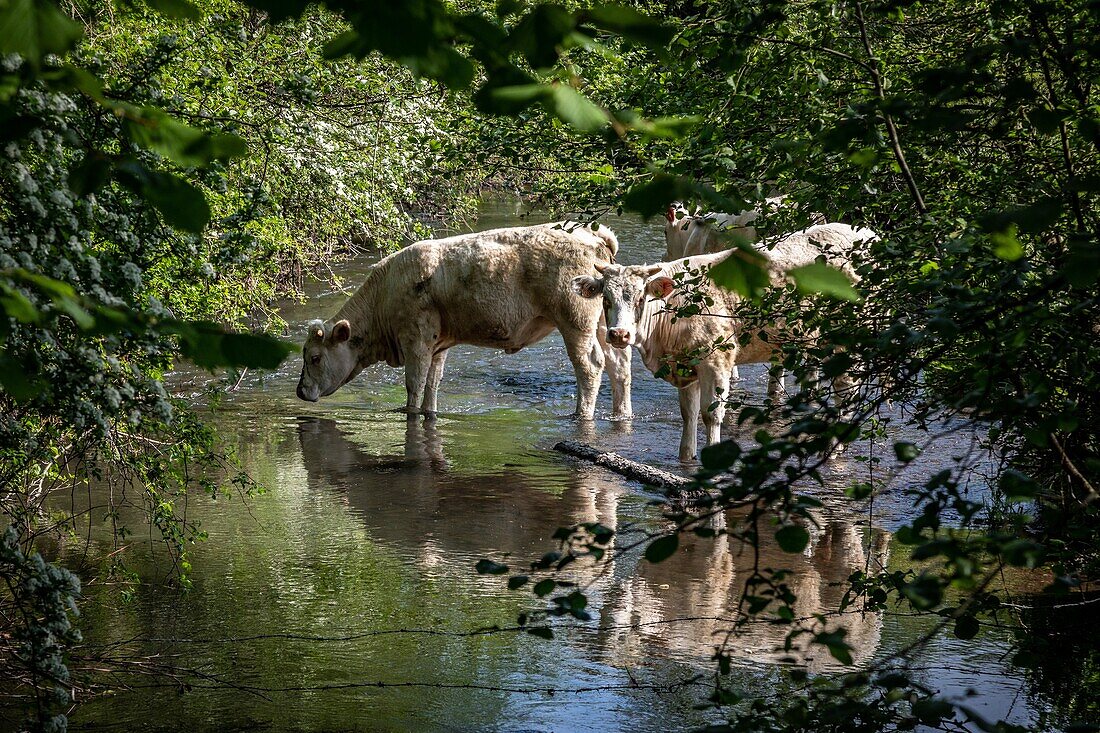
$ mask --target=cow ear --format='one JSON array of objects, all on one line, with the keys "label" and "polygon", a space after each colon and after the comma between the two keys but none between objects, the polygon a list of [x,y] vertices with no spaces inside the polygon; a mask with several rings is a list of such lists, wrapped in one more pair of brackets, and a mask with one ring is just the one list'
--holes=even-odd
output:
[{"label": "cow ear", "polygon": [[325,334],[323,321],[319,319],[314,319],[308,323],[306,327],[307,333],[307,339],[314,339],[323,340]]},{"label": "cow ear", "polygon": [[665,214],[667,221],[671,223],[675,221],[676,217],[676,210],[674,205],[670,205],[667,210]]},{"label": "cow ear", "polygon": [[604,281],[591,276],[579,276],[572,279],[571,284],[572,291],[582,297],[591,299],[600,295],[603,291]]},{"label": "cow ear", "polygon": [[349,320],[340,320],[332,327],[332,341],[336,344],[342,343],[349,340],[351,335]]},{"label": "cow ear", "polygon": [[653,279],[647,282],[646,287],[647,292],[653,297],[663,299],[670,295],[674,289],[674,283],[672,279],[666,276],[661,276]]},{"label": "cow ear", "polygon": [[660,272],[665,266],[661,263],[650,265],[641,267],[643,277],[648,278]]}]

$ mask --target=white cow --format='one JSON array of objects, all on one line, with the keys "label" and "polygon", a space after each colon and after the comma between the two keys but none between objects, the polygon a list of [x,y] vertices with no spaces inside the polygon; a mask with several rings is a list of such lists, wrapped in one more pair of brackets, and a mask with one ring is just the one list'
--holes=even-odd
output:
[{"label": "white cow", "polygon": [[[602,296],[608,343],[619,348],[637,347],[647,368],[655,373],[664,365],[669,371],[664,378],[678,388],[683,428],[679,451],[680,459],[689,460],[696,456],[698,416],[703,398],[703,420],[707,434],[707,444],[718,443],[732,371],[735,365],[769,361],[780,345],[781,333],[769,333],[767,342],[754,337],[747,344],[738,345],[744,323],[735,314],[742,298],[704,278],[700,288],[714,302],[700,315],[678,319],[666,308],[678,306],[681,295],[673,295],[675,273],[706,270],[731,256],[738,256],[739,249],[670,262],[639,266],[597,265],[598,276],[585,275],[572,280],[573,291],[591,300]],[[822,224],[761,243],[760,249],[768,254],[773,285],[783,285],[786,270],[811,263],[824,254],[829,262],[856,278],[847,260],[857,243],[878,239],[870,229],[856,229],[845,224]],[[701,357],[695,365],[685,363],[684,355],[694,353]],[[714,343],[728,344],[728,349],[714,349]],[[708,405],[718,396],[714,410]]]},{"label": "white cow", "polygon": [[734,236],[753,243],[757,238],[757,231],[751,224],[766,211],[774,210],[782,206],[785,196],[768,197],[756,207],[736,214],[729,214],[716,212],[702,213],[698,209],[693,215],[681,202],[674,202],[665,213],[666,261],[703,254],[719,252],[729,248],[729,242]]},{"label": "white cow", "polygon": [[576,417],[592,419],[600,378],[606,361],[612,386],[614,416],[630,416],[630,355],[606,346],[599,303],[574,296],[568,284],[578,276],[612,261],[619,245],[613,233],[603,226],[594,229],[570,223],[499,229],[415,243],[381,260],[349,301],[328,322],[312,321],[303,350],[304,364],[296,393],[302,400],[315,401],[336,391],[368,366],[381,360],[394,367],[404,366],[407,395],[406,411],[410,414],[435,414],[439,387],[448,349],[457,344],[470,344],[516,352],[559,329],[578,382]]}]

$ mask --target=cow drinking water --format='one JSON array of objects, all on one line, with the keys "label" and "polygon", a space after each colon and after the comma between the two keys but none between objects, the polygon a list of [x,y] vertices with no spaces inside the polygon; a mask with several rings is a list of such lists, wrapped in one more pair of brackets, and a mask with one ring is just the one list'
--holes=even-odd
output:
[{"label": "cow drinking water", "polygon": [[544,338],[556,328],[561,334],[578,383],[576,417],[592,419],[598,388],[605,362],[612,382],[613,416],[624,417],[631,415],[629,354],[609,347],[604,343],[600,303],[575,296],[568,285],[573,279],[613,260],[618,244],[611,230],[567,223],[501,229],[417,242],[379,261],[354,296],[329,321],[311,321],[303,351],[304,363],[296,394],[308,402],[333,393],[368,366],[381,360],[394,367],[404,367],[407,396],[406,411],[411,415],[436,413],[438,392],[448,348],[460,343],[502,349],[511,354]]}]

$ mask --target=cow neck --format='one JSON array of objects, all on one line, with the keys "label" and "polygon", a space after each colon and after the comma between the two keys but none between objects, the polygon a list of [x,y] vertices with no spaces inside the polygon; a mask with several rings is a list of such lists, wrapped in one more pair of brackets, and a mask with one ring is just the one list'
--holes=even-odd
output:
[{"label": "cow neck", "polygon": [[380,361],[392,362],[395,356],[391,347],[393,340],[391,330],[379,303],[384,294],[380,274],[382,267],[378,266],[369,273],[367,278],[357,292],[346,302],[332,319],[333,323],[345,318],[350,323],[352,344],[359,352],[359,366],[364,367]]},{"label": "cow neck", "polygon": [[[668,307],[674,308],[682,302],[681,296],[675,294],[667,300],[647,297],[638,325],[639,331],[638,348],[644,364],[650,371],[655,373],[665,361],[664,357],[680,348],[687,322],[683,319],[674,320],[673,313],[667,310]],[[703,265],[710,267],[725,259],[732,251],[725,251],[718,253],[692,257],[687,266],[684,259],[667,263],[659,274],[668,277],[672,277],[679,272],[698,269]],[[716,302],[728,301],[727,294],[720,292],[712,292]],[[705,283],[707,290],[716,290]]]},{"label": "cow neck", "polygon": [[671,342],[672,328],[672,314],[664,310],[668,304],[664,299],[647,297],[642,312],[637,324],[639,338],[637,346],[644,365],[652,372],[656,372],[662,363],[662,356]]}]

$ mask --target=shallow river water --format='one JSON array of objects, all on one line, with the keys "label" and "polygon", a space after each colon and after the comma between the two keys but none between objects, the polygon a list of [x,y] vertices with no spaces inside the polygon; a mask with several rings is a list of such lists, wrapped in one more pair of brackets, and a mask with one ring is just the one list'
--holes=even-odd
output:
[{"label": "shallow river water", "polygon": [[[747,559],[723,541],[697,540],[656,567],[628,555],[596,573],[582,568],[577,576],[588,585],[592,622],[558,630],[553,642],[512,631],[470,635],[488,625],[510,626],[533,599],[528,591],[508,591],[502,577],[478,576],[472,566],[483,556],[520,567],[551,549],[554,529],[580,520],[657,527],[661,521],[643,487],[550,450],[560,438],[577,438],[668,470],[686,470],[676,459],[679,419],[674,389],[650,376],[634,359],[634,420],[611,423],[606,378],[595,425],[582,426],[560,417],[573,409],[575,381],[558,335],[515,355],[466,347],[452,349],[441,393],[439,419],[429,426],[390,410],[404,403],[401,371],[376,364],[332,397],[307,405],[293,394],[301,359],[293,358],[275,374],[247,376],[239,391],[228,396],[214,420],[249,472],[269,489],[250,500],[191,498],[187,511],[200,519],[210,538],[191,550],[193,589],[176,593],[157,585],[170,571],[154,544],[129,551],[144,581],[124,604],[115,589],[89,586],[83,628],[90,645],[118,643],[127,653],[193,670],[186,686],[144,686],[77,706],[70,717],[73,730],[467,731],[607,731],[682,730],[720,720],[720,714],[694,708],[707,695],[705,686],[682,683],[712,670],[714,649],[737,603]],[[892,544],[889,531],[912,510],[900,490],[880,499],[871,520],[833,499],[867,467],[849,455],[831,465],[820,529],[804,555],[784,555],[765,545],[765,564],[791,567],[804,614],[836,607],[843,581],[854,568],[905,566],[905,552]],[[976,641],[937,640],[919,652],[914,666],[927,685],[955,697],[976,689],[971,706],[990,716],[1025,724],[1042,718],[1051,705],[1008,660],[1009,631],[985,626]],[[735,683],[750,695],[784,694],[776,669],[781,631],[761,625],[734,641]],[[852,615],[846,619],[857,663],[888,654],[920,636],[928,622],[905,616]],[[622,240],[621,262],[656,261],[664,247],[659,224],[611,217],[607,222]],[[308,319],[333,314],[347,294],[325,292],[281,309],[297,338]],[[972,445],[969,432],[947,437],[926,459],[948,463]],[[510,203],[484,207],[478,229],[520,223]],[[763,395],[764,369],[746,366],[738,388]],[[349,289],[356,288],[372,258],[365,256],[341,268]],[[800,659],[811,671],[839,669],[822,651]]]}]

